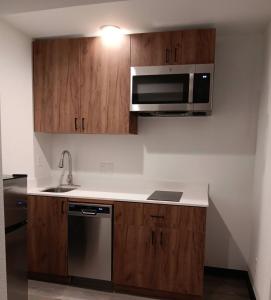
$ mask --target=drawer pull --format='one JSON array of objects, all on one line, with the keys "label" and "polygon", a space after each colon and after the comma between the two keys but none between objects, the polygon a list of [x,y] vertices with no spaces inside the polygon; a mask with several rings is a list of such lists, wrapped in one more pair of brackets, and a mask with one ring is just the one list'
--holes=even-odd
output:
[{"label": "drawer pull", "polygon": [[77,131],[78,130],[77,121],[78,118],[76,118],[74,119],[75,131]]},{"label": "drawer pull", "polygon": [[64,208],[65,204],[65,201],[62,201],[61,207],[61,211],[63,215],[65,212],[65,206]]},{"label": "drawer pull", "polygon": [[155,215],[151,215],[151,218],[164,219],[164,216]]},{"label": "drawer pull", "polygon": [[177,57],[178,49],[179,48],[175,47],[175,56],[174,54],[175,58],[174,61],[175,59],[175,64],[177,61]]},{"label": "drawer pull", "polygon": [[163,233],[161,230],[160,235],[160,245],[163,246]]},{"label": "drawer pull", "polygon": [[154,231],[152,231],[151,236],[152,245],[154,245],[155,241],[155,236]]},{"label": "drawer pull", "polygon": [[170,51],[167,47],[165,51],[166,55],[166,64],[170,63],[169,62]]}]

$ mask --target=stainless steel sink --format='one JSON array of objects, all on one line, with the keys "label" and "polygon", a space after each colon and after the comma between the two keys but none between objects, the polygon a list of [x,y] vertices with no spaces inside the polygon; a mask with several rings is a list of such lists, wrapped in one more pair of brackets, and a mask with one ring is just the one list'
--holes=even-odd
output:
[{"label": "stainless steel sink", "polygon": [[44,190],[41,191],[43,192],[58,193],[63,193],[71,191],[76,189],[77,188],[67,187],[51,187],[53,188],[48,188]]}]

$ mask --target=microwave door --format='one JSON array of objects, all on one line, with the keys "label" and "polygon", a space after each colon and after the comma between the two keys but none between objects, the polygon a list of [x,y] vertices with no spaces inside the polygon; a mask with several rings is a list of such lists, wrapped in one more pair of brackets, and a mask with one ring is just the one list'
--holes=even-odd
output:
[{"label": "microwave door", "polygon": [[153,75],[136,75],[132,77],[132,86],[131,105],[132,111],[183,111],[188,110],[191,105],[189,102],[189,88],[190,74],[155,74]]}]

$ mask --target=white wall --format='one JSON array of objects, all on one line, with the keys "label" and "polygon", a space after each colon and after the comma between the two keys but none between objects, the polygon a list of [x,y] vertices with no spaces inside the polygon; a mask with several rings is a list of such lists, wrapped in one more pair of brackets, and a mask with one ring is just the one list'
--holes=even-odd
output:
[{"label": "white wall", "polygon": [[201,118],[140,118],[139,123],[139,136],[65,135],[52,135],[52,147],[48,147],[48,138],[45,143],[41,142],[44,156],[41,161],[49,164],[52,169],[55,178],[59,177],[60,173],[57,167],[61,151],[65,148],[71,151],[74,159],[75,180],[80,183],[89,184],[93,181],[104,177],[100,169],[100,162],[114,162],[114,171],[109,178],[121,181],[125,178],[134,178],[139,179],[148,178],[183,181],[188,182],[205,182],[210,183],[210,191],[211,203],[208,213],[207,230],[207,242],[206,265],[243,269],[247,269],[250,240],[250,207],[252,196],[252,191],[256,136],[256,131],[259,89],[257,85],[260,72],[262,45],[262,36],[252,35],[236,36],[220,36],[217,41],[216,70],[213,116]]},{"label": "white wall", "polygon": [[[32,39],[24,34],[13,28],[3,21],[0,21],[0,36],[1,40],[0,47],[0,84],[1,106],[2,148],[3,174],[23,173],[28,175],[28,185],[34,185],[43,182],[44,178],[48,178],[50,171],[47,164],[44,160],[43,145],[50,145],[50,138],[46,134],[40,135],[38,142],[33,134],[33,106],[32,83]],[[34,157],[39,156],[39,161]]]},{"label": "white wall", "polygon": [[[35,179],[34,168],[33,130],[32,95],[31,39],[4,23],[0,21],[0,89],[1,111],[1,134],[3,173],[9,174],[14,173],[27,173],[31,179]],[[2,180],[0,183],[0,300],[6,300],[6,281],[5,258],[4,225],[2,188]],[[2,175],[2,165],[0,162],[0,178]]]},{"label": "white wall", "polygon": [[253,228],[251,242],[250,262],[249,263],[250,273],[253,284],[258,300],[271,300],[271,221],[271,142],[271,125],[270,121],[271,109],[271,23],[266,34],[265,61],[264,66],[265,66],[264,75],[263,89],[259,111],[258,130],[257,148],[255,166],[255,181],[253,205]]},{"label": "white wall", "polygon": [[27,173],[30,179],[34,179],[34,167],[33,130],[32,95],[32,66],[31,43],[31,39],[9,26],[5,23],[0,21],[0,83],[1,105],[2,148],[3,172],[7,174],[18,173]]}]

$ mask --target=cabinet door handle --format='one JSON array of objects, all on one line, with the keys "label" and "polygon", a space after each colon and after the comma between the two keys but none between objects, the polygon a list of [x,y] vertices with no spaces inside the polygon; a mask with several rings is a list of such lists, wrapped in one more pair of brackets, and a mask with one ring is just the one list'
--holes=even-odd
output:
[{"label": "cabinet door handle", "polygon": [[151,215],[151,218],[164,219],[164,216],[156,215]]},{"label": "cabinet door handle", "polygon": [[84,132],[85,128],[85,118],[82,118],[82,129]]},{"label": "cabinet door handle", "polygon": [[79,118],[76,118],[78,117],[74,118],[74,121],[75,131],[79,130],[78,129],[77,123],[78,119]]},{"label": "cabinet door handle", "polygon": [[63,215],[65,212],[64,207],[65,203],[66,202],[62,201],[61,211]]},{"label": "cabinet door handle", "polygon": [[178,49],[179,48],[175,47],[174,54],[174,59],[175,63],[177,63],[177,59]]},{"label": "cabinet door handle", "polygon": [[154,245],[155,241],[155,235],[154,231],[152,231],[151,236],[152,245]]},{"label": "cabinet door handle", "polygon": [[160,235],[160,245],[162,248],[163,244],[163,233],[161,230]]},{"label": "cabinet door handle", "polygon": [[166,63],[169,63],[170,50],[167,48],[166,49]]}]

